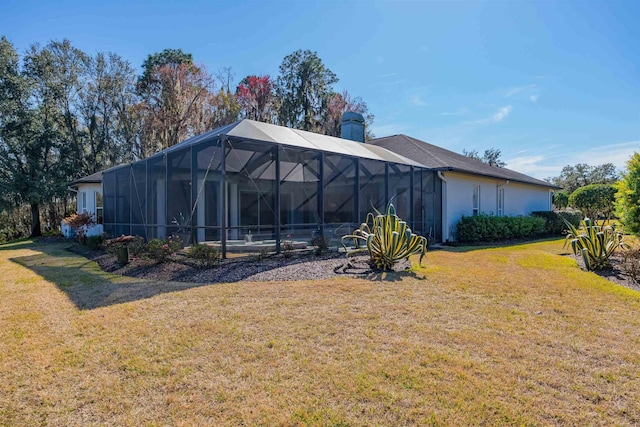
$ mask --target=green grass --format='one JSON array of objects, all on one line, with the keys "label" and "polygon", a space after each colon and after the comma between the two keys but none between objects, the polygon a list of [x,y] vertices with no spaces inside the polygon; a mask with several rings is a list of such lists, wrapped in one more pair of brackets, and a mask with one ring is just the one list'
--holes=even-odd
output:
[{"label": "green grass", "polygon": [[407,425],[635,425],[640,424],[640,294],[580,270],[573,259],[562,256],[562,239],[508,247],[430,252],[414,277],[387,275],[376,281],[347,279],[280,283],[247,283],[204,285],[150,282],[105,274],[92,262],[63,250],[65,245],[24,243],[0,248],[0,425],[15,426],[48,425],[316,425],[320,426]]}]

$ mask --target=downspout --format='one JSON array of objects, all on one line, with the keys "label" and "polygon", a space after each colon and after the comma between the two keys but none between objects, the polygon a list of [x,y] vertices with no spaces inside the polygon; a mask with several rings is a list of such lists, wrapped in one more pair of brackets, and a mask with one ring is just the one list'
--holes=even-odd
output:
[{"label": "downspout", "polygon": [[442,189],[442,238],[443,242],[447,242],[449,239],[448,226],[447,203],[447,181],[442,172],[443,171],[437,171],[437,176],[443,182]]}]

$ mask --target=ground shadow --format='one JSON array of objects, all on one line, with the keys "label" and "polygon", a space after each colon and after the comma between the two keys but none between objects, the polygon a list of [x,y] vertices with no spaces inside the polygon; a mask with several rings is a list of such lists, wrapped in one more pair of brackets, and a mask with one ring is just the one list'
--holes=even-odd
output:
[{"label": "ground shadow", "polygon": [[464,253],[473,251],[507,247],[515,247],[544,242],[561,241],[562,237],[560,236],[553,236],[547,238],[531,240],[512,240],[474,244],[473,245],[453,244],[449,245],[445,244],[437,246],[434,250],[441,250],[449,252],[455,252]]},{"label": "ground shadow", "polygon": [[40,254],[12,258],[8,259],[31,270],[48,281],[55,284],[59,289],[65,293],[78,309],[87,310],[149,298],[159,294],[183,290],[208,285],[204,283],[173,282],[169,281],[156,282],[109,274],[103,271],[92,261],[67,251],[64,245],[40,245],[35,248]]}]

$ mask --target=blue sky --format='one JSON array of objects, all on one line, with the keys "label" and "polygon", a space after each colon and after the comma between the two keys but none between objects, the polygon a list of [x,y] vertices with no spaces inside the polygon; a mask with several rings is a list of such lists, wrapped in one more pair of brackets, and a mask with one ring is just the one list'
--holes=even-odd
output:
[{"label": "blue sky", "polygon": [[113,51],[127,59],[138,70],[148,54],[175,47],[193,54],[195,60],[212,71],[231,66],[238,80],[249,74],[276,74],[285,55],[299,49],[313,49],[340,80],[336,86],[364,99],[376,117],[372,131],[378,136],[404,133],[454,151],[500,148],[508,167],[541,178],[558,175],[564,165],[581,162],[594,165],[612,161],[621,169],[634,151],[640,151],[640,1],[377,2],[359,1],[286,2],[198,1],[27,1],[1,0],[0,5],[0,34],[7,36],[22,53],[33,43],[65,38],[86,52]]}]

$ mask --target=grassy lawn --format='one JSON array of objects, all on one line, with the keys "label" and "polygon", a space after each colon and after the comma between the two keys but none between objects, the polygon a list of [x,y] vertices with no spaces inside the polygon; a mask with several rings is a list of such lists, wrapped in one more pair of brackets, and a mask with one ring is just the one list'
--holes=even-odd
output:
[{"label": "grassy lawn", "polygon": [[0,425],[14,426],[165,425],[394,425],[640,425],[640,294],[578,269],[573,259],[561,256],[562,239],[500,248],[464,248],[429,253],[416,277],[387,275],[376,281],[347,279],[282,283],[244,283],[198,286],[186,283],[155,283],[110,275],[100,271],[94,263],[64,250],[65,244],[34,244],[29,242],[0,246]]}]

